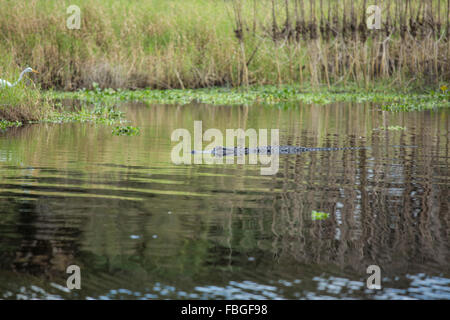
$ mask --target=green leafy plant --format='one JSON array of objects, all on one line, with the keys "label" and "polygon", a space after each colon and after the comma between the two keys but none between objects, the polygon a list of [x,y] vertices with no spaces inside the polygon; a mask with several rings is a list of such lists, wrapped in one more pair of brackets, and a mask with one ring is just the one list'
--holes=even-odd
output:
[{"label": "green leafy plant", "polygon": [[328,218],[329,218],[330,214],[328,213],[320,212],[313,210],[311,214],[311,217],[313,221],[320,220],[324,220]]},{"label": "green leafy plant", "polygon": [[139,101],[147,103],[178,104],[188,104],[193,102],[220,105],[262,104],[277,107],[280,103],[293,102],[300,102],[308,104],[318,104],[322,105],[339,102],[354,102],[361,103],[370,102],[380,104],[382,109],[388,111],[412,111],[446,107],[450,107],[449,91],[422,93],[399,93],[395,91],[382,88],[369,92],[356,88],[341,89],[337,88],[314,90],[306,88],[303,90],[297,87],[289,85],[275,86],[251,86],[244,90],[240,88],[226,88],[222,87],[201,89],[187,89],[153,90],[149,89],[137,90],[125,90],[101,89],[95,82],[92,90],[84,89],[74,92],[54,92],[50,94],[51,98],[62,99],[76,99],[90,103],[113,104],[126,101]]},{"label": "green leafy plant", "polygon": [[138,127],[128,126],[117,126],[112,130],[112,134],[114,135],[121,136],[125,135],[128,136],[134,136],[139,134],[140,133],[140,129]]},{"label": "green leafy plant", "polygon": [[386,130],[391,131],[399,131],[406,130],[406,128],[401,126],[393,125],[394,126],[390,126],[386,127],[382,126],[379,128],[373,129],[374,131],[378,130],[382,130],[382,131]]},{"label": "green leafy plant", "polygon": [[14,127],[18,127],[22,125],[22,122],[18,121],[13,121],[13,122],[5,120],[0,120],[0,131],[3,131],[7,129],[7,128]]},{"label": "green leafy plant", "polygon": [[90,122],[110,125],[122,121],[124,117],[124,113],[110,106],[99,104],[101,103],[95,103],[93,108],[90,106],[81,106],[78,110],[74,111],[65,111],[61,105],[54,111],[50,115],[44,122],[56,123],[79,122]]}]

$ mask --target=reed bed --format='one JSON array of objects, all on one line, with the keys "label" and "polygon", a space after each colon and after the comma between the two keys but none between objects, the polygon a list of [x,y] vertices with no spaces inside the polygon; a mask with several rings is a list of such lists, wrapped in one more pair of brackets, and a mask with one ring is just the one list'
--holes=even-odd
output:
[{"label": "reed bed", "polygon": [[[435,85],[450,80],[450,65],[449,18],[450,0],[409,0],[375,1],[382,9],[382,24],[380,30],[369,30],[366,25],[368,0],[170,0],[164,1],[150,0],[143,2],[86,0],[70,1],[57,0],[53,1],[35,0],[7,1],[0,2],[0,54],[8,56],[17,68],[30,65],[42,72],[37,80],[41,87],[73,90],[84,87],[90,88],[97,82],[101,88],[156,88],[160,89],[279,84],[293,84],[317,86],[354,83],[367,88],[381,80],[399,88],[414,85]],[[66,25],[68,5],[77,4],[81,10],[81,29],[68,29]]]},{"label": "reed bed", "polygon": [[[377,80],[385,80],[399,87],[411,84],[428,85],[448,81],[450,74],[450,46],[449,41],[450,25],[449,21],[450,1],[446,0],[439,1],[431,0],[420,1],[410,0],[369,1],[365,0],[287,0],[253,1],[253,14],[244,18],[245,0],[234,0],[235,22],[237,38],[245,44],[245,38],[258,39],[262,42],[270,40],[274,45],[269,48],[254,48],[273,59],[273,68],[278,83],[307,82],[313,85],[346,83],[350,81],[369,87]],[[376,29],[369,29],[367,22],[371,13],[366,12],[370,5],[376,4],[380,9],[380,26]],[[243,77],[242,82],[247,83],[246,72],[242,72]],[[247,67],[253,72],[248,58]]]}]

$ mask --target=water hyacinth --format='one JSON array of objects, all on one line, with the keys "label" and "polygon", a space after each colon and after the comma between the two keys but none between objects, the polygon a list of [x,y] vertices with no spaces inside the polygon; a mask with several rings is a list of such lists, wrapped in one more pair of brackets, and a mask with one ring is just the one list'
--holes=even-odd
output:
[{"label": "water hyacinth", "polygon": [[388,126],[386,127],[382,126],[379,128],[372,129],[375,131],[380,131],[378,130],[385,131],[383,130],[394,131],[401,131],[406,130],[406,128],[401,126],[395,125],[390,125],[392,126]]},{"label": "water hyacinth", "polygon": [[22,124],[22,122],[18,121],[13,121],[13,122],[5,120],[0,120],[0,130],[2,131],[8,129],[6,128],[15,127],[20,127]]},{"label": "water hyacinth", "polygon": [[320,212],[313,210],[311,214],[311,217],[313,221],[320,220],[324,220],[328,218],[329,218],[330,214],[328,213]]},{"label": "water hyacinth", "polygon": [[150,104],[189,104],[193,102],[220,105],[250,105],[255,104],[268,105],[276,107],[289,102],[299,102],[307,104],[315,104],[324,105],[339,102],[355,102],[359,103],[372,102],[381,104],[382,109],[388,111],[407,111],[431,109],[443,107],[450,107],[449,92],[439,94],[433,91],[425,93],[398,92],[380,85],[369,91],[356,87],[349,87],[345,88],[335,87],[330,89],[324,88],[317,90],[308,87],[302,88],[292,85],[283,85],[281,86],[251,86],[246,89],[240,88],[227,88],[185,89],[157,90],[147,89],[135,91],[127,90],[101,89],[96,85],[94,90],[85,89],[73,92],[52,92],[51,97],[57,99],[76,99],[88,103],[101,103],[112,104],[122,102],[144,102]]},{"label": "water hyacinth", "polygon": [[117,126],[112,130],[112,134],[118,136],[135,136],[139,134],[140,133],[140,129],[138,127],[128,126]]}]

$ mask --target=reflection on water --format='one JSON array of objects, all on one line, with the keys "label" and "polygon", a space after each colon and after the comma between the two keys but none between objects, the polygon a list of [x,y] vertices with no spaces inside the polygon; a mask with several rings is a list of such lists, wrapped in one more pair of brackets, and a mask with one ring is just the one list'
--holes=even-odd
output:
[{"label": "reflection on water", "polygon": [[[247,107],[123,105],[131,124],[141,127],[141,135],[134,137],[118,137],[111,134],[111,127],[91,124],[45,124],[10,130],[0,136],[0,298],[129,299],[183,298],[200,299],[394,298],[450,299],[449,244],[449,130],[448,111],[403,113],[384,113],[370,106],[344,104],[325,106],[290,105],[282,108]],[[203,129],[250,128],[280,128],[280,143],[313,147],[372,146],[368,149],[316,152],[280,156],[280,169],[276,176],[260,176],[260,165],[173,165],[170,160],[172,130],[179,128],[193,129],[193,120],[203,120]],[[366,289],[366,268],[374,263],[382,270],[382,290],[377,291]],[[66,287],[66,267],[72,264],[81,266],[82,289],[70,291]],[[310,213],[314,210],[331,214],[326,220],[313,220]],[[372,129],[400,124],[405,131],[381,131]],[[418,146],[414,148],[395,148],[394,145]]]}]

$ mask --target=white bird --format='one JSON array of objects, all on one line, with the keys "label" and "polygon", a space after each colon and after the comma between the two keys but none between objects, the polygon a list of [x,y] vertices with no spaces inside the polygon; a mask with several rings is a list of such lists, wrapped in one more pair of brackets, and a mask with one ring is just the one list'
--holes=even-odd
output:
[{"label": "white bird", "polygon": [[18,80],[12,84],[8,81],[3,79],[0,79],[0,88],[7,87],[13,87],[17,85],[22,79],[25,74],[31,72],[35,73],[39,73],[39,72],[29,67],[28,67],[22,71],[20,75]]}]

